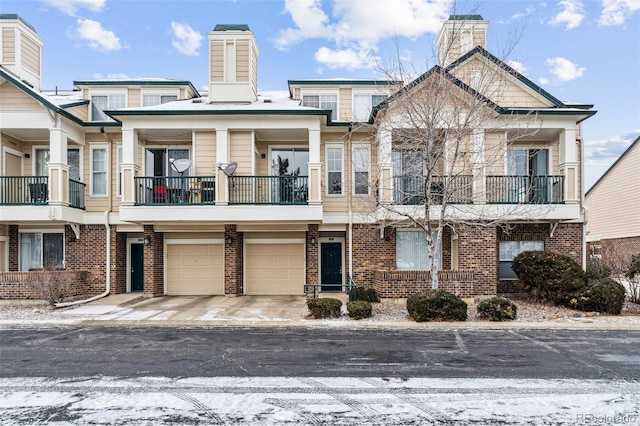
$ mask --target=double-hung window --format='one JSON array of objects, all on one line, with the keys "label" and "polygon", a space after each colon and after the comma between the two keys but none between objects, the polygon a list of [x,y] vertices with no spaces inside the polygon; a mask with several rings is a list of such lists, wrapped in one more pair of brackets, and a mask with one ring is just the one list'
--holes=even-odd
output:
[{"label": "double-hung window", "polygon": [[107,167],[108,165],[107,146],[100,145],[102,146],[91,146],[91,194],[95,196],[103,196],[107,195]]},{"label": "double-hung window", "polygon": [[107,95],[95,95],[91,96],[91,120],[94,121],[115,121],[103,112],[106,110],[112,110],[126,107],[126,96],[123,94],[109,94]]},{"label": "double-hung window", "polygon": [[20,248],[19,267],[20,271],[28,271],[32,269],[49,268],[60,268],[64,267],[64,233],[60,232],[22,232],[20,235]]},{"label": "double-hung window", "polygon": [[[396,233],[396,268],[399,270],[429,270],[431,266],[428,255],[425,232],[420,230],[410,230],[398,229]],[[441,248],[441,244],[438,245],[436,255],[437,268],[440,269],[442,252]],[[437,234],[435,231],[432,236],[435,242]]]},{"label": "double-hung window", "polygon": [[355,121],[362,122],[367,122],[371,114],[372,108],[376,106],[382,102],[387,98],[387,95],[371,94],[354,94],[354,101],[353,112]]},{"label": "double-hung window", "polygon": [[343,151],[342,146],[336,145],[327,145],[326,152],[327,178],[327,195],[342,195],[343,177]]},{"label": "double-hung window", "polygon": [[302,105],[304,106],[328,110],[332,110],[332,120],[338,120],[337,111],[337,95],[333,94],[319,94],[317,95],[302,95]]},{"label": "double-hung window", "polygon": [[173,95],[151,94],[143,94],[143,106],[154,106],[164,104],[170,102],[177,101],[177,95]]},{"label": "double-hung window", "polygon": [[499,244],[499,279],[516,279],[517,277],[512,268],[512,260],[519,254],[526,251],[540,251],[544,250],[544,241],[501,241]]},{"label": "double-hung window", "polygon": [[354,146],[353,151],[353,162],[352,160],[354,177],[354,194],[359,195],[365,195],[369,194],[370,159],[370,155],[369,146]]}]

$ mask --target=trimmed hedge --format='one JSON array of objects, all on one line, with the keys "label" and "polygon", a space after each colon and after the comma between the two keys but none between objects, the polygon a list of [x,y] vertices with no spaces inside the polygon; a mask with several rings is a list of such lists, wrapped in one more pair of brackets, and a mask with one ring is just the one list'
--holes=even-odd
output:
[{"label": "trimmed hedge", "polygon": [[500,296],[496,296],[483,300],[478,304],[477,309],[478,317],[493,321],[514,320],[517,315],[517,308],[515,304],[511,302],[508,298]]},{"label": "trimmed hedge", "polygon": [[407,299],[407,309],[411,318],[418,322],[434,320],[447,321],[466,321],[467,317],[467,304],[460,298],[450,293],[440,290],[427,290],[414,294]]},{"label": "trimmed hedge", "polygon": [[347,309],[349,317],[357,320],[359,319],[371,317],[372,313],[372,306],[369,301],[361,300],[353,301],[347,303]]},{"label": "trimmed hedge", "polygon": [[626,291],[625,287],[619,283],[609,278],[603,278],[601,279],[589,281],[582,289],[580,289],[568,303],[569,307],[589,312],[598,312],[612,314],[620,314],[625,299]]},{"label": "trimmed hedge", "polygon": [[337,317],[341,317],[341,311],[342,301],[334,298],[307,298],[307,305],[313,317],[317,319]]}]

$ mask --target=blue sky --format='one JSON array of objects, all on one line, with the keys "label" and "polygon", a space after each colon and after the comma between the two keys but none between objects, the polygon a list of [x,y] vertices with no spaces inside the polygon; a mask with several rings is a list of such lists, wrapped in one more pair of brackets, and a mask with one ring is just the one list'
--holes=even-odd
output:
[{"label": "blue sky", "polygon": [[[490,50],[560,99],[594,104],[598,114],[585,122],[583,127],[586,146],[586,188],[590,187],[640,133],[640,0],[485,1],[475,2],[444,0],[181,0],[0,0],[0,13],[16,13],[33,25],[44,40],[42,89],[70,89],[74,79],[160,77],[190,80],[198,89],[207,85],[206,33],[219,23],[247,23],[256,35],[260,51],[259,68],[259,87],[264,90],[286,90],[287,79],[326,78],[383,78],[375,64],[392,62],[397,53],[421,73],[433,65],[434,41],[443,19],[452,13],[477,13],[490,21],[488,37]],[[513,51],[506,57],[501,52],[513,45]]]}]

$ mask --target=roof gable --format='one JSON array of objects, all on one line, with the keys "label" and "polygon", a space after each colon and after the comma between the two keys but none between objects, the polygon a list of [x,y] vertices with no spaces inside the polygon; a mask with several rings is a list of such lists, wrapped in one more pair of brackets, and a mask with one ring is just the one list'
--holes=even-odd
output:
[{"label": "roof gable", "polygon": [[[592,186],[585,194],[586,197],[607,178],[610,174],[614,172],[617,167],[623,162],[626,157],[630,156],[632,151],[636,149],[640,150],[640,136],[635,140],[605,172]],[[640,167],[640,164],[637,166]]]}]

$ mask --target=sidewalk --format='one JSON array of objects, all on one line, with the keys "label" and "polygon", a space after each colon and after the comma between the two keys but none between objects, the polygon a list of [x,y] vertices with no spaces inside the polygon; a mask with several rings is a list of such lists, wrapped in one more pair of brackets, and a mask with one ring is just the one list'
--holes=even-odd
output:
[{"label": "sidewalk", "polygon": [[[597,316],[530,321],[518,320],[507,322],[472,321],[460,322],[430,322],[416,323],[404,315],[400,318],[390,319],[381,315],[361,320],[352,320],[344,314],[341,318],[318,320],[309,318],[304,296],[245,296],[237,297],[215,296],[182,296],[143,298],[140,294],[128,293],[109,296],[86,304],[64,309],[53,310],[30,303],[22,305],[19,315],[12,316],[7,305],[17,308],[6,301],[0,305],[0,326],[22,326],[27,327],[50,326],[109,326],[232,327],[269,327],[378,328],[448,329],[452,328],[487,329],[599,329],[640,330],[640,316]],[[338,295],[346,305],[347,295]],[[398,305],[401,312],[403,305]]]}]

